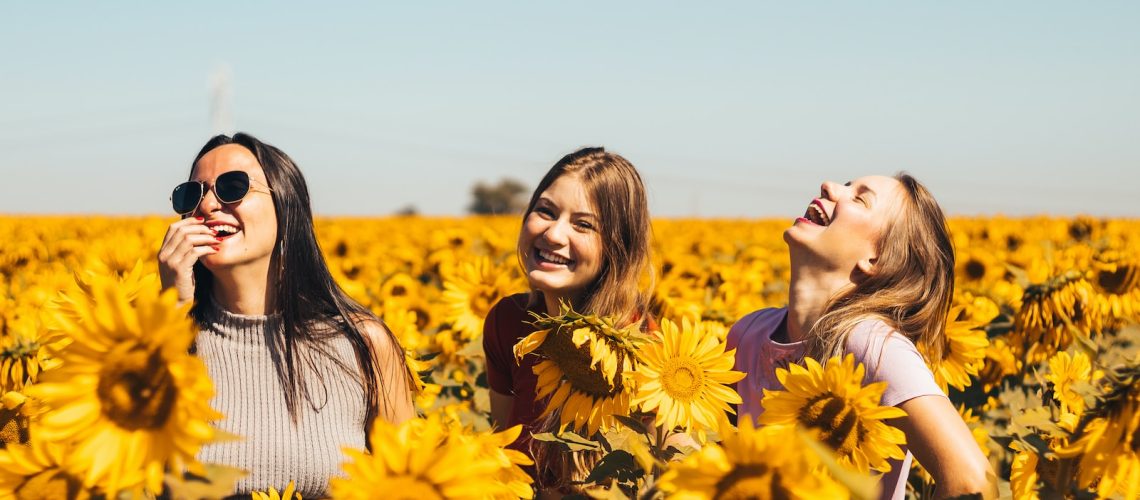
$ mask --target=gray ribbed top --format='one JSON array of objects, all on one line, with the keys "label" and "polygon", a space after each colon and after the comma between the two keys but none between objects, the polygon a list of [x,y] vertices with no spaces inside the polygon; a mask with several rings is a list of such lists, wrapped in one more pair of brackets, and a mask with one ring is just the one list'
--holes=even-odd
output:
[{"label": "gray ribbed top", "polygon": [[[230,313],[212,303],[206,305],[206,321],[197,336],[197,354],[205,363],[217,392],[210,405],[225,416],[215,423],[216,427],[246,439],[203,446],[197,457],[202,462],[223,464],[247,470],[251,473],[238,482],[236,492],[246,494],[253,490],[265,490],[271,486],[281,491],[291,479],[295,482],[297,491],[307,498],[326,497],[329,477],[340,474],[343,446],[365,449],[366,394],[358,376],[350,376],[325,357],[314,357],[316,368],[324,377],[324,387],[311,369],[305,372],[317,411],[303,397],[299,398],[297,424],[291,421],[270,348],[270,335],[281,335],[280,316],[247,316]],[[328,350],[359,374],[359,364],[352,346],[345,336],[326,341]]]}]

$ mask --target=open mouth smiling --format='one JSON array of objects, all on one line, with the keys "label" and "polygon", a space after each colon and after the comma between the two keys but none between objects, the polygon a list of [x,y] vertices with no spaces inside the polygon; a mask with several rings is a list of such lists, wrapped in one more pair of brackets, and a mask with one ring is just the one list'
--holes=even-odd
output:
[{"label": "open mouth smiling", "polygon": [[817,225],[824,226],[828,226],[831,222],[831,218],[822,207],[818,200],[813,200],[804,214],[804,218]]},{"label": "open mouth smiling", "polygon": [[216,232],[216,238],[225,239],[238,233],[242,230],[236,226],[224,223],[216,223],[207,225]]},{"label": "open mouth smiling", "polygon": [[539,263],[546,263],[566,266],[570,266],[574,261],[572,260],[542,249],[536,248],[535,256]]}]

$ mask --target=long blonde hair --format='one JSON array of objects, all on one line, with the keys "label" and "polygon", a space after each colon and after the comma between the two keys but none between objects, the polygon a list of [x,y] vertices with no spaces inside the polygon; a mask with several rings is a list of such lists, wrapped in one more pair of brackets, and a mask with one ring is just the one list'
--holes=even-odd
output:
[{"label": "long blonde hair", "polygon": [[[542,194],[558,179],[567,175],[577,176],[597,212],[601,242],[602,264],[597,277],[572,304],[578,312],[614,318],[619,326],[643,326],[648,317],[649,299],[653,285],[650,238],[651,227],[645,188],[638,172],[628,160],[601,147],[587,147],[566,155],[549,170],[535,189],[523,217],[524,222],[534,209]],[[531,445],[540,487],[576,489],[572,483],[582,481],[603,455],[599,452],[566,452],[554,443],[533,441]],[[537,432],[560,432],[560,411],[553,411],[536,426]],[[542,292],[532,289],[529,306],[542,303]],[[519,260],[525,262],[529,248],[517,248]]]},{"label": "long blonde hair", "polygon": [[946,220],[937,202],[923,185],[907,173],[899,173],[894,178],[900,182],[905,193],[901,211],[879,237],[876,270],[849,290],[831,299],[823,313],[809,331],[805,355],[822,361],[842,354],[849,334],[858,323],[869,318],[880,319],[913,341],[934,362],[942,360],[946,342],[943,331],[953,299],[955,255]]}]

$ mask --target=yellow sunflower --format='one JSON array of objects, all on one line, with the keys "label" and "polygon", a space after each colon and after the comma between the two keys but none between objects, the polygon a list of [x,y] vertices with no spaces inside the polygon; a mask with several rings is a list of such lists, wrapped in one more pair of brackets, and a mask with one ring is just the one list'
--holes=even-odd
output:
[{"label": "yellow sunflower", "polygon": [[1122,494],[1129,500],[1134,500],[1140,496],[1140,402],[1134,392],[1127,400],[1120,402],[1119,407],[1105,415],[1091,420],[1076,441],[1055,451],[1060,458],[1080,457],[1077,477],[1079,486],[1086,488],[1094,488],[1100,497],[1108,497],[1114,494]]},{"label": "yellow sunflower", "polygon": [[1036,469],[1039,462],[1039,458],[1034,450],[1015,441],[1010,446],[1016,453],[1011,464],[1010,485],[1012,495],[1015,500],[1039,500],[1038,487],[1040,479]]},{"label": "yellow sunflower", "polygon": [[729,431],[719,445],[711,443],[681,460],[670,463],[660,479],[660,487],[669,499],[747,499],[818,498],[844,499],[849,497],[849,491],[820,470],[819,461],[799,434],[788,435],[770,428],[754,428],[750,419],[743,419],[738,431]]},{"label": "yellow sunflower", "polygon": [[59,362],[50,356],[48,345],[62,342],[62,338],[47,331],[42,326],[37,315],[29,312],[15,317],[4,323],[0,333],[0,393],[22,390],[26,384],[34,384],[42,371],[56,366]]},{"label": "yellow sunflower", "polygon": [[1046,375],[1046,379],[1053,384],[1053,398],[1060,403],[1063,411],[1080,415],[1084,409],[1084,398],[1072,388],[1073,382],[1089,382],[1092,374],[1092,367],[1088,356],[1081,351],[1072,356],[1065,352],[1059,352],[1049,359],[1050,374]]},{"label": "yellow sunflower", "polygon": [[58,354],[63,366],[44,373],[39,384],[29,387],[26,394],[43,402],[49,410],[43,414],[33,432],[36,437],[51,441],[75,443],[70,459],[84,471],[83,483],[87,487],[97,486],[110,494],[142,486],[152,493],[160,492],[165,468],[201,470],[195,456],[200,446],[215,436],[209,422],[221,417],[207,405],[214,392],[203,362],[187,353],[196,331],[173,290],[159,295],[155,289],[145,290],[114,279],[94,278],[80,285],[84,293],[68,295],[57,319],[62,332],[73,342]]},{"label": "yellow sunflower", "polygon": [[792,364],[789,370],[778,368],[775,374],[785,390],[764,390],[764,396],[761,403],[764,409],[759,420],[761,424],[784,429],[799,427],[819,430],[819,440],[837,452],[839,462],[861,473],[867,473],[872,469],[882,472],[890,471],[889,459],[902,459],[905,455],[900,446],[905,444],[905,436],[902,431],[888,425],[884,420],[906,416],[901,408],[880,406],[879,402],[886,387],[886,381],[863,385],[864,369],[863,364],[855,365],[854,355],[848,354],[844,359],[834,358],[828,360],[825,368],[812,358],[805,358],[805,366]]},{"label": "yellow sunflower", "polygon": [[585,429],[591,436],[600,429],[610,429],[617,423],[614,415],[629,416],[635,381],[631,374],[635,361],[635,346],[646,339],[634,328],[616,328],[611,320],[577,313],[564,304],[559,317],[539,316],[535,323],[537,330],[521,340],[513,347],[517,360],[532,352],[544,358],[532,369],[537,376],[536,389],[536,400],[549,399],[541,417],[549,415],[557,409],[560,413],[560,428],[572,424],[574,429]]},{"label": "yellow sunflower", "polygon": [[255,491],[251,493],[252,500],[303,500],[302,495],[295,491],[295,485],[293,481],[290,481],[283,491],[280,492],[273,487],[269,487],[267,491]]},{"label": "yellow sunflower", "polygon": [[1053,277],[1044,283],[1027,287],[1022,298],[1022,306],[1015,316],[1011,344],[1020,356],[1028,362],[1033,364],[1043,361],[1056,352],[1067,349],[1074,339],[1072,328],[1087,332],[1098,332],[1101,325],[1100,316],[1096,309],[1092,286],[1075,270]]},{"label": "yellow sunflower", "polygon": [[409,420],[397,426],[384,421],[376,421],[369,437],[374,453],[346,448],[345,452],[351,461],[342,465],[347,477],[331,479],[330,486],[333,499],[371,499],[380,494],[386,498],[415,500],[497,498],[529,498],[534,494],[529,486],[530,478],[518,466],[532,463],[518,451],[502,449],[503,445],[514,441],[522,430],[519,425],[498,434],[474,433],[465,427],[443,421],[439,415],[430,415],[426,418]]},{"label": "yellow sunflower", "polygon": [[720,432],[729,425],[725,413],[734,413],[730,405],[742,403],[740,396],[726,385],[740,381],[746,374],[732,370],[735,350],[725,351],[725,344],[707,332],[701,322],[694,325],[684,318],[680,327],[667,319],[661,322],[662,341],[646,343],[638,351],[639,367],[634,376],[638,386],[637,394],[632,403],[640,406],[643,411],[656,413],[655,425],[671,430],[680,427],[695,433],[700,441],[705,442],[705,430]]},{"label": "yellow sunflower", "polygon": [[417,280],[406,273],[401,272],[388,277],[384,282],[380,288],[379,300],[386,307],[395,305],[404,308],[417,300],[422,294],[423,285]]},{"label": "yellow sunflower", "polygon": [[9,499],[35,498],[82,499],[91,498],[96,491],[84,486],[82,480],[82,470],[75,466],[65,445],[36,439],[25,445],[0,448],[0,498]]},{"label": "yellow sunflower", "polygon": [[42,411],[41,405],[20,392],[16,391],[9,391],[0,396],[0,449],[9,443],[22,444],[29,442],[31,421],[39,415]]},{"label": "yellow sunflower", "polygon": [[978,375],[983,384],[983,390],[988,393],[993,387],[998,386],[1005,377],[1018,373],[1019,367],[1019,362],[1012,349],[1004,338],[994,338],[986,348],[984,361]]},{"label": "yellow sunflower", "polygon": [[1140,260],[1121,251],[1106,251],[1094,260],[1091,281],[1097,293],[1096,303],[1099,314],[1117,324],[1140,319]]},{"label": "yellow sunflower", "polygon": [[1004,264],[995,256],[993,252],[985,249],[969,249],[958,254],[955,273],[963,283],[976,285],[985,286],[1001,278],[1005,272]]},{"label": "yellow sunflower", "polygon": [[[951,309],[944,333],[946,340],[942,359],[930,362],[930,366],[936,382],[945,393],[949,385],[959,390],[963,390],[972,384],[971,376],[977,376],[985,361],[986,350],[989,344],[986,332],[981,329],[982,324],[967,317],[963,306],[958,306]],[[932,358],[920,344],[919,349],[927,360]]]},{"label": "yellow sunflower", "polygon": [[448,319],[465,340],[472,340],[481,336],[483,323],[491,308],[501,299],[524,289],[514,266],[495,266],[488,257],[480,257],[469,262],[465,262],[457,266],[454,273],[445,277],[443,299],[448,304],[449,310]]}]

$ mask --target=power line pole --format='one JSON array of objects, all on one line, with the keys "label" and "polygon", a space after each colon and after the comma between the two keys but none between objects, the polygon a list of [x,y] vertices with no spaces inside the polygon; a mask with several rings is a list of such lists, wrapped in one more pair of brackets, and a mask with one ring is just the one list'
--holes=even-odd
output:
[{"label": "power line pole", "polygon": [[231,111],[231,72],[228,65],[222,64],[216,68],[211,75],[209,83],[211,96],[210,111],[212,134],[231,134],[235,131]]}]

